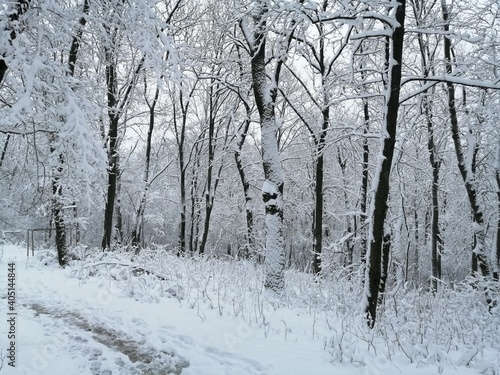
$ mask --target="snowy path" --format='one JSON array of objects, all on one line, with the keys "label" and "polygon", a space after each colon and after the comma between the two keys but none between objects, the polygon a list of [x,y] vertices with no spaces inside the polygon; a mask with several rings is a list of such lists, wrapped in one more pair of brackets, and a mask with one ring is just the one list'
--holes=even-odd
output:
[{"label": "snowy path", "polygon": [[[86,374],[99,375],[122,374],[179,374],[183,368],[182,374],[202,374],[204,368],[215,374],[265,374],[264,368],[257,362],[208,346],[198,344],[191,337],[181,334],[172,326],[161,324],[160,319],[148,319],[138,318],[158,313],[158,307],[140,303],[108,294],[109,290],[93,296],[95,289],[86,285],[79,285],[77,280],[64,278],[62,273],[56,274],[52,271],[40,269],[34,272],[19,266],[18,271],[18,335],[18,369],[13,371],[6,367],[2,372],[17,374]],[[180,351],[196,359],[193,363],[179,354]],[[29,283],[24,282],[27,276],[31,278]],[[5,277],[3,270],[0,277]]]},{"label": "snowy path", "polygon": [[[298,342],[282,345],[283,352],[278,356],[259,344],[263,338],[236,318],[221,319],[216,311],[198,311],[182,306],[177,299],[165,299],[158,303],[142,303],[124,296],[122,290],[114,287],[111,283],[95,285],[96,279],[83,283],[52,265],[48,266],[40,265],[31,257],[27,263],[23,249],[6,248],[4,258],[0,264],[0,280],[7,280],[7,259],[16,261],[17,295],[17,365],[15,370],[4,365],[0,374],[66,375],[86,374],[99,375],[170,374],[202,375],[253,375],[290,373],[288,369],[296,363],[297,375],[309,367],[307,353]],[[324,358],[324,370],[331,369],[327,353],[317,348]],[[2,287],[1,314],[5,318],[6,296]],[[5,335],[2,331],[0,339],[1,348],[6,348]],[[262,364],[255,357],[265,360]]]}]

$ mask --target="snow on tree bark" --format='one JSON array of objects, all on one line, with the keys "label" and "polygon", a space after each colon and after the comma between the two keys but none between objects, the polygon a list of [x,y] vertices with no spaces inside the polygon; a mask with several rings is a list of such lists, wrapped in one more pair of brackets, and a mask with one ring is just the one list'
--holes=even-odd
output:
[{"label": "snow on tree bark", "polygon": [[262,156],[265,181],[262,190],[265,209],[266,241],[266,257],[265,261],[266,271],[265,287],[270,290],[279,292],[285,288],[284,271],[286,260],[283,233],[283,198],[284,174],[279,153],[277,136],[279,128],[275,114],[275,102],[277,95],[277,87],[279,75],[280,62],[278,62],[271,80],[267,79],[266,68],[266,19],[268,10],[264,1],[258,1],[254,8],[252,13],[254,25],[253,39],[250,44],[252,49],[251,64],[253,86],[255,99],[260,118]]}]

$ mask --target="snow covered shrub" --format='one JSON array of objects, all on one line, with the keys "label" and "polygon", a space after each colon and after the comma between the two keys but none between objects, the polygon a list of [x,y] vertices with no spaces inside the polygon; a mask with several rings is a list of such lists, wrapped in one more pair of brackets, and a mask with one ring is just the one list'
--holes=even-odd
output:
[{"label": "snow covered shrub", "polygon": [[500,338],[498,334],[500,327],[500,315],[498,307],[490,308],[487,303],[486,290],[490,299],[498,300],[499,294],[498,283],[467,280],[452,286],[443,284],[439,292],[434,294],[420,290],[408,289],[401,287],[387,294],[384,303],[378,324],[377,333],[386,340],[393,353],[403,353],[411,363],[422,365],[437,365],[440,370],[447,364],[452,364],[458,366],[470,366],[481,357],[483,348],[500,348]]}]

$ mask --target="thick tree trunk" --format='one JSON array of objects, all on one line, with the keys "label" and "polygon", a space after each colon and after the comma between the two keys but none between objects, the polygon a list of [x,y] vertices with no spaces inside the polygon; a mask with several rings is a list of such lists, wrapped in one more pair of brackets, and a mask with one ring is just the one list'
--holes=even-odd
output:
[{"label": "thick tree trunk", "polygon": [[368,257],[367,277],[365,289],[366,304],[365,311],[367,322],[370,328],[374,326],[376,319],[377,305],[382,269],[382,250],[384,235],[384,226],[387,210],[387,201],[389,193],[389,180],[396,139],[397,120],[399,105],[403,45],[406,0],[402,0],[396,5],[395,20],[399,24],[393,31],[391,41],[392,46],[389,57],[388,66],[389,83],[386,89],[385,118],[385,128],[382,154],[379,161],[381,165],[378,175],[374,178],[375,187],[374,204],[372,216],[370,246]]},{"label": "thick tree trunk", "polygon": [[265,287],[271,291],[280,292],[285,288],[284,271],[286,260],[283,232],[283,201],[284,173],[281,163],[277,139],[279,127],[276,121],[275,112],[275,104],[280,66],[277,68],[270,83],[266,72],[266,27],[267,7],[262,1],[255,5],[254,24],[253,49],[251,59],[251,65],[254,95],[260,118],[261,136],[261,144],[265,182],[262,189],[265,210],[266,240],[266,255],[265,264],[266,268]]},{"label": "thick tree trunk", "polygon": [[[118,128],[118,117],[112,113],[112,106],[110,106],[109,114],[110,120],[108,155],[108,179],[106,201],[104,215],[104,230],[101,245],[102,250],[111,249],[111,242],[113,223],[113,218],[115,202],[118,170],[116,159],[118,150],[116,149]],[[107,66],[106,71],[114,70]],[[109,93],[108,91],[108,96],[113,96]]]},{"label": "thick tree trunk", "polygon": [[107,98],[109,125],[108,138],[108,166],[107,173],[108,177],[107,190],[104,215],[103,235],[101,245],[102,250],[110,250],[113,224],[113,217],[114,211],[117,181],[118,168],[117,163],[117,145],[119,117],[117,105],[117,86],[116,67],[114,61],[113,55],[110,49],[106,48],[105,52],[106,64],[105,71],[107,91]]},{"label": "thick tree trunk", "polygon": [[[105,55],[106,65],[105,72],[107,91],[107,100],[109,124],[109,128],[107,137],[108,167],[107,171],[108,179],[107,190],[104,214],[103,235],[101,245],[102,250],[111,249],[111,241],[113,229],[113,218],[115,210],[115,201],[116,197],[119,173],[118,159],[119,155],[118,144],[118,129],[120,117],[135,85],[137,77],[142,68],[145,61],[145,56],[142,57],[135,70],[131,74],[131,78],[127,84],[118,91],[117,67],[113,50],[109,47],[105,47]],[[121,102],[118,96],[123,89],[124,93]],[[121,228],[121,223],[117,223],[121,235],[123,236],[123,231]],[[110,34],[117,32],[114,29]]]},{"label": "thick tree trunk", "polygon": [[[477,264],[477,267],[483,276],[489,275],[489,267],[485,251],[485,234],[483,213],[478,201],[478,196],[476,186],[475,176],[472,165],[467,166],[462,146],[455,99],[455,87],[453,83],[447,81],[446,85],[448,96],[448,109],[450,118],[452,137],[455,149],[459,170],[464,183],[472,213],[473,218],[474,238],[474,244],[472,252],[473,264]],[[445,33],[444,42],[444,53],[446,69],[446,74],[452,74],[452,63],[451,42],[450,38],[446,35],[449,31],[449,19],[448,8],[445,0],[441,0],[441,4],[444,23],[444,29]]]},{"label": "thick tree trunk", "polygon": [[[315,183],[315,198],[313,221],[313,271],[316,275],[320,275],[322,268],[322,264],[321,259],[323,247],[323,226],[324,204],[324,150],[326,146],[326,139],[328,130],[330,123],[330,97],[327,86],[328,66],[325,55],[325,39],[323,25],[317,25],[320,36],[319,43],[319,56],[317,56],[318,68],[321,75],[321,85],[323,92],[323,101],[321,111],[322,116],[321,129],[320,134],[313,135],[316,148]],[[326,10],[328,2],[326,0],[323,4],[323,9]]]}]

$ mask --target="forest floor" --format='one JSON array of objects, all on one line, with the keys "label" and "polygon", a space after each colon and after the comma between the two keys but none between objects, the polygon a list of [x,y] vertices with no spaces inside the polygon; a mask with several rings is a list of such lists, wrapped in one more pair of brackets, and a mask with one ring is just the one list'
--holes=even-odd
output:
[{"label": "forest floor", "polygon": [[[328,314],[300,304],[278,302],[264,292],[254,292],[258,282],[251,271],[244,275],[239,267],[252,267],[249,263],[245,266],[227,266],[227,274],[216,261],[209,267],[201,260],[188,260],[185,269],[176,264],[178,274],[167,267],[150,270],[127,263],[125,258],[95,257],[86,261],[75,261],[65,269],[58,268],[53,252],[45,251],[27,259],[24,248],[6,244],[0,251],[0,314],[3,321],[0,336],[1,375],[75,375],[79,374],[106,375],[174,374],[197,375],[293,375],[312,374],[367,375],[488,374],[500,374],[498,348],[485,346],[461,347],[438,360],[416,361],[397,350],[376,349],[377,341],[367,343],[362,336],[358,341],[338,339],[345,332],[336,328],[335,314]],[[9,342],[5,322],[10,316],[7,294],[8,264],[15,262],[15,320],[15,367],[9,366]],[[225,280],[229,285],[222,285],[216,280]],[[231,272],[240,277],[236,283]]]}]

